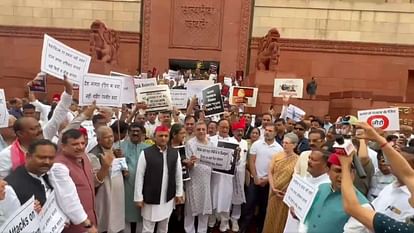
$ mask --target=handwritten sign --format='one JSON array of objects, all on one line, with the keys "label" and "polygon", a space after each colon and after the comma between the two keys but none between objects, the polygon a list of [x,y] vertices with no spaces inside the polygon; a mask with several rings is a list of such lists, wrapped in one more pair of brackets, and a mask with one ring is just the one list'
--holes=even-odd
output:
[{"label": "handwritten sign", "polygon": [[229,101],[230,105],[235,105],[239,106],[241,105],[247,107],[256,107],[257,98],[258,92],[258,88],[232,86],[230,89]]},{"label": "handwritten sign", "polygon": [[4,128],[8,127],[8,122],[9,114],[7,108],[5,94],[4,89],[0,89],[0,128]]},{"label": "handwritten sign", "polygon": [[179,71],[169,70],[168,71],[168,76],[170,79],[174,79],[178,78],[179,74]]},{"label": "handwritten sign", "polygon": [[150,79],[144,78],[140,78],[142,79],[134,79],[134,82],[135,88],[152,87],[153,87],[157,86],[157,82],[156,78],[148,78]]},{"label": "handwritten sign", "polygon": [[166,85],[158,85],[160,86],[136,88],[137,96],[137,101],[140,102],[145,102],[147,106],[147,111],[165,111],[172,110],[172,107],[170,91],[169,87]]},{"label": "handwritten sign", "polygon": [[177,109],[186,109],[187,107],[188,98],[187,94],[187,90],[181,89],[171,89],[170,91],[172,103]]},{"label": "handwritten sign", "polygon": [[276,97],[290,96],[292,98],[302,98],[303,96],[303,79],[275,79],[274,82],[274,89],[273,96]]},{"label": "handwritten sign", "polygon": [[403,125],[414,126],[414,108],[412,107],[398,107],[399,111],[400,125]]},{"label": "handwritten sign", "polygon": [[42,54],[41,61],[41,71],[45,72],[55,77],[63,80],[65,74],[72,83],[80,84],[82,80],[83,75],[87,74],[90,65],[91,57],[72,48],[68,46],[45,34],[44,37]]},{"label": "handwritten sign", "polygon": [[39,228],[40,232],[57,233],[59,233],[63,231],[65,224],[67,218],[66,217],[63,213],[62,211],[57,204],[55,194],[53,191],[48,197],[42,208],[42,210],[39,215]]},{"label": "handwritten sign", "polygon": [[383,109],[378,109],[368,110],[358,111],[358,120],[363,121],[365,121],[373,127],[375,128],[379,128],[385,131],[398,131],[400,130],[399,117],[399,109],[397,108],[387,108]]},{"label": "handwritten sign", "polygon": [[215,85],[205,88],[202,91],[203,100],[203,104],[205,107],[205,116],[217,115],[223,113],[224,111],[223,99],[221,97],[220,85],[219,84],[215,84]]},{"label": "handwritten sign", "polygon": [[311,206],[317,192],[317,189],[310,184],[298,175],[294,175],[288,187],[285,195],[283,200],[285,204],[289,206],[294,208],[295,214],[300,220],[304,220]]},{"label": "handwritten sign", "polygon": [[290,104],[287,109],[286,117],[290,119],[292,119],[296,122],[297,122],[301,121],[304,117],[306,113],[305,111],[298,107],[294,105]]},{"label": "handwritten sign", "polygon": [[123,79],[123,90],[121,93],[121,103],[124,104],[135,103],[135,99],[136,99],[135,95],[134,80],[132,76],[116,72],[111,71],[110,74],[111,77],[119,77]]},{"label": "handwritten sign", "polygon": [[[227,174],[231,174],[234,150],[233,149],[218,147],[212,147],[200,145],[197,145],[196,149],[196,153],[200,156],[200,163],[206,165],[210,167],[215,171],[221,173]],[[234,170],[233,173],[234,175]]]},{"label": "handwritten sign", "polygon": [[80,96],[79,105],[90,105],[95,99],[98,106],[102,106],[121,107],[122,105],[121,99],[123,88],[123,77],[112,77],[104,75],[92,74],[88,74],[83,77],[82,85],[80,85],[79,96]]}]

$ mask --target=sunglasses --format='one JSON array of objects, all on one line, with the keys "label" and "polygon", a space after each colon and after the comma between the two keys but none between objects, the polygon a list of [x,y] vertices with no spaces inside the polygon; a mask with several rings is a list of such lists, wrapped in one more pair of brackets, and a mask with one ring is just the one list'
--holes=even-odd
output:
[{"label": "sunglasses", "polygon": [[295,127],[294,129],[296,130],[303,131],[306,129],[302,128]]}]

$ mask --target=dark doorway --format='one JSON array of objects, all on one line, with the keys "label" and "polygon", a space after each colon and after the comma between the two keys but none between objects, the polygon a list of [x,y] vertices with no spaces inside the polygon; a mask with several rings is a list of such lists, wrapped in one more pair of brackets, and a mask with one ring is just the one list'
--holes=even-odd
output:
[{"label": "dark doorway", "polygon": [[406,102],[414,102],[414,92],[413,94],[414,86],[414,70],[409,70],[408,75],[408,79],[406,92],[405,96],[406,98]]},{"label": "dark doorway", "polygon": [[190,69],[194,71],[198,68],[200,69],[201,73],[208,72],[210,68],[211,65],[215,65],[217,68],[217,74],[219,74],[220,63],[216,61],[202,61],[194,60],[174,59],[169,59],[169,69],[178,71],[179,70],[188,70]]}]

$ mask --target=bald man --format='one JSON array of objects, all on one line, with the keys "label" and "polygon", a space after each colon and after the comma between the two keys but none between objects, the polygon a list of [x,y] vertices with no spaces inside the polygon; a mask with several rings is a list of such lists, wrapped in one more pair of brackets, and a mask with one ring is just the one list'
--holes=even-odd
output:
[{"label": "bald man", "polygon": [[125,227],[125,223],[124,218],[125,214],[124,195],[124,184],[122,172],[122,159],[115,156],[113,149],[114,137],[112,129],[106,126],[100,126],[96,132],[98,145],[93,148],[89,153],[88,156],[91,162],[95,176],[96,198],[96,207],[99,232],[121,232]]}]

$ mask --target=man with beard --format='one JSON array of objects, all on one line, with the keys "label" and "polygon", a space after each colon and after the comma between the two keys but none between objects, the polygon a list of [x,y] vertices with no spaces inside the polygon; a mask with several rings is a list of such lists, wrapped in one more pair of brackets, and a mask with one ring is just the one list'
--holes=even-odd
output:
[{"label": "man with beard", "polygon": [[295,173],[301,176],[301,177],[305,177],[307,173],[308,169],[308,163],[310,154],[311,155],[312,151],[321,150],[322,148],[325,143],[325,134],[322,130],[316,129],[312,130],[311,130],[308,137],[310,150],[304,151],[300,154],[300,156],[296,164],[294,173]]}]

